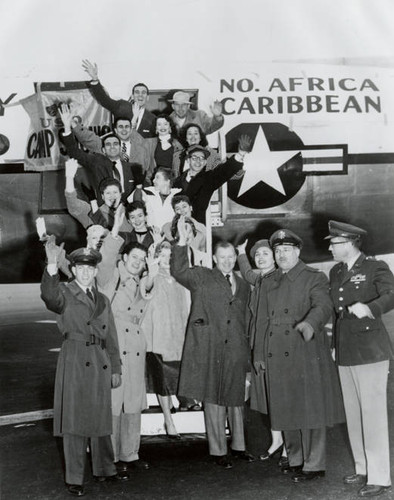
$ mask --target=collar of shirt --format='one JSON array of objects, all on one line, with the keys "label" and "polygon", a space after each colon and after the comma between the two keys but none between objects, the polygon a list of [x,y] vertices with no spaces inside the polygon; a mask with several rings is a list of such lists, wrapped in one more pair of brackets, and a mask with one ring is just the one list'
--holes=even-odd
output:
[{"label": "collar of shirt", "polygon": [[349,261],[343,264],[346,264],[349,271],[352,267],[353,267],[356,261],[357,261],[361,254],[361,252],[360,252]]}]

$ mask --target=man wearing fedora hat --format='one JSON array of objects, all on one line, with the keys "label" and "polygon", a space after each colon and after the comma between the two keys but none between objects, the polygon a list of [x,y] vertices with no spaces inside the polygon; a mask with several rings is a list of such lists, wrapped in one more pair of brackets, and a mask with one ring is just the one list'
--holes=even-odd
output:
[{"label": "man wearing fedora hat", "polygon": [[331,356],[328,338],[325,333],[324,326],[331,317],[332,306],[329,294],[328,280],[323,273],[304,264],[299,258],[303,242],[298,236],[288,229],[282,229],[273,233],[269,241],[279,268],[262,282],[257,313],[257,323],[266,326],[265,345],[265,374],[268,408],[272,430],[283,431],[290,465],[283,469],[284,473],[294,472],[292,480],[298,484],[325,476],[326,462],[326,427],[343,421],[344,418],[338,376]]},{"label": "man wearing fedora hat", "polygon": [[389,360],[393,358],[393,349],[381,316],[394,308],[394,277],[386,263],[367,256],[360,250],[362,238],[367,234],[365,230],[349,224],[335,221],[329,221],[329,248],[337,264],[330,270],[331,297],[334,303],[336,316],[335,329],[336,360],[338,365],[346,415],[349,438],[355,464],[355,472],[344,477],[345,484],[362,486],[358,494],[363,497],[379,496],[391,486],[387,405],[387,386],[389,367]]},{"label": "man wearing fedora hat", "polygon": [[57,365],[54,398],[54,435],[63,437],[65,465],[65,476],[68,492],[76,497],[84,495],[84,475],[87,445],[90,441],[93,474],[98,482],[116,479],[128,480],[127,473],[116,474],[111,438],[112,428],[111,403],[111,387],[118,387],[121,383],[121,364],[116,330],[109,300],[94,287],[97,265],[101,260],[101,255],[97,250],[90,248],[81,248],[72,252],[70,258],[74,280],[67,284],[59,283],[57,251],[54,239],[49,238],[45,246],[47,261],[41,284],[41,296],[48,309],[56,313],[58,326],[64,338]]},{"label": "man wearing fedora hat", "polygon": [[182,91],[178,91],[173,94],[173,98],[170,101],[172,104],[173,111],[170,116],[178,131],[183,127],[190,123],[198,124],[206,135],[210,134],[218,130],[223,126],[224,120],[222,113],[222,104],[217,100],[209,107],[213,117],[209,117],[206,112],[199,110],[194,110],[190,109],[191,103],[189,93]]}]

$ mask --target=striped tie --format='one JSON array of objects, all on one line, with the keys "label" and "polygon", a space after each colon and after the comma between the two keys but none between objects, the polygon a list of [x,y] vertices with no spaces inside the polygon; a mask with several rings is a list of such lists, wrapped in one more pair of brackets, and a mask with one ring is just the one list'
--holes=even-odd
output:
[{"label": "striped tie", "polygon": [[127,149],[126,142],[122,142],[122,157],[125,162],[127,162],[129,161],[129,157],[127,153]]}]

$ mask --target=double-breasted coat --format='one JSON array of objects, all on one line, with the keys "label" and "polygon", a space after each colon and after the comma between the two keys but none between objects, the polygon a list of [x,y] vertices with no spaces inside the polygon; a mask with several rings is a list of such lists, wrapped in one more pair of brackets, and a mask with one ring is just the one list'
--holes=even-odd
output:
[{"label": "double-breasted coat", "polygon": [[[394,280],[393,275],[385,262],[368,257],[362,253],[349,271],[343,263],[336,264],[330,271],[331,296],[334,303],[336,318],[334,331],[337,361],[339,365],[346,366],[360,365],[378,362],[393,358],[393,349],[386,329],[381,318],[382,314],[394,308]],[[354,315],[347,312],[347,307],[357,302],[367,304],[375,319],[366,318],[359,319]]]},{"label": "double-breasted coat", "polygon": [[187,247],[174,245],[171,256],[171,273],[179,283],[191,291],[192,302],[181,365],[178,395],[222,406],[242,406],[244,402],[245,384],[249,350],[245,328],[245,311],[250,287],[243,279],[236,276],[236,290],[234,297],[225,277],[217,268],[213,270],[201,267],[189,268]]},{"label": "double-breasted coat", "polygon": [[[301,260],[285,274],[279,269],[261,283],[259,314],[266,314],[266,319],[261,323],[267,325],[265,340],[266,379],[268,406],[272,428],[278,430],[313,429],[332,425],[344,421],[344,415],[338,375],[330,353],[329,340],[323,328],[332,315],[332,305],[329,294],[328,280],[323,273],[305,265]],[[307,322],[314,328],[314,337],[306,343],[301,333],[294,328],[301,321]]]},{"label": "double-breasted coat", "polygon": [[[115,324],[108,299],[100,293],[96,294],[95,305],[75,281],[68,284],[60,283],[58,275],[50,276],[46,270],[42,276],[41,295],[48,309],[56,313],[58,327],[64,338],[57,365],[54,395],[54,436],[69,434],[90,437],[106,436],[112,434],[111,393],[111,374],[121,373],[121,366]],[[92,344],[92,336],[106,341],[105,349],[98,343]]]},{"label": "double-breasted coat", "polygon": [[123,408],[125,413],[138,413],[147,408],[145,374],[146,340],[140,323],[145,310],[146,302],[142,297],[140,292],[139,277],[133,277],[126,269],[123,261],[118,261],[118,254],[124,240],[120,237],[114,238],[110,233],[104,240],[101,248],[102,260],[98,267],[97,281],[99,290],[107,296],[111,302],[114,317],[117,331],[120,355],[122,363],[122,383],[119,387],[112,390],[112,411],[113,415],[119,416]]}]

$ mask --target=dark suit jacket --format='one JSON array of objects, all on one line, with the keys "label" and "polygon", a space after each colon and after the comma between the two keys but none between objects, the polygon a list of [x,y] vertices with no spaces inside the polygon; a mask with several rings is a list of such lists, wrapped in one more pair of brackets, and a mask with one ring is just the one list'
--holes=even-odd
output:
[{"label": "dark suit jacket", "polygon": [[[117,100],[112,99],[107,93],[100,82],[96,84],[90,84],[90,89],[92,94],[99,104],[110,111],[113,115],[114,120],[119,117],[130,118],[130,120],[133,118],[132,103],[123,99]],[[145,138],[150,137],[155,137],[154,126],[156,116],[146,109],[145,110],[141,122],[137,129],[140,135]]]},{"label": "dark suit jacket", "polygon": [[[89,202],[90,201],[86,195],[83,188],[93,188],[96,192],[98,204],[101,204],[102,200],[99,190],[99,185],[102,180],[106,178],[113,178],[113,162],[103,154],[86,152],[79,148],[75,138],[72,133],[63,137],[64,144],[70,157],[75,159],[81,164],[82,168],[78,169],[75,179],[75,187],[79,198]],[[124,191],[122,195],[122,200],[125,201],[135,188],[133,170],[135,167],[131,164],[122,161],[124,184]]]},{"label": "dark suit jacket", "polygon": [[[336,354],[338,364],[344,366],[362,365],[381,361],[393,358],[393,349],[388,334],[381,318],[382,314],[394,309],[394,277],[386,263],[366,256],[362,253],[349,272],[342,262],[337,264],[330,270],[331,297],[333,301],[337,317],[335,328]],[[357,302],[367,304],[375,319],[365,318],[358,319],[355,315],[351,314],[347,311],[347,307]]]},{"label": "dark suit jacket", "polygon": [[187,171],[185,172],[174,181],[174,187],[183,189],[180,194],[184,194],[188,196],[192,205],[194,218],[201,223],[205,224],[205,214],[211,198],[214,191],[226,182],[236,173],[242,169],[243,163],[238,162],[233,155],[224,163],[209,171],[203,170],[188,182],[186,181]]}]

